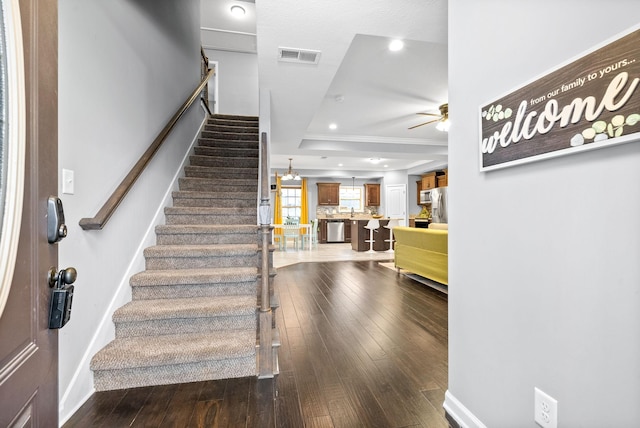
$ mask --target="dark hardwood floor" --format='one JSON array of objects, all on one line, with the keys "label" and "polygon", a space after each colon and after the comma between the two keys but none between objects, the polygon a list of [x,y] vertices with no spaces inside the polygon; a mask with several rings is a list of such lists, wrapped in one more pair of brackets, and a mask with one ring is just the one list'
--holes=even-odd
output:
[{"label": "dark hardwood floor", "polygon": [[281,306],[276,313],[282,344],[279,352],[280,374],[273,379],[245,378],[95,393],[63,427],[339,427],[448,427],[442,406],[447,385],[447,295],[400,275],[374,261],[346,261],[321,263],[302,263],[277,269],[276,286]]}]

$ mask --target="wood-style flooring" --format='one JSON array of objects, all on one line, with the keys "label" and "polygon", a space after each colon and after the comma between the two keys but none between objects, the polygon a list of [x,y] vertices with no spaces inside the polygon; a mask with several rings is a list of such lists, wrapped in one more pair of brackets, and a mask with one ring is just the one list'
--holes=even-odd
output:
[{"label": "wood-style flooring", "polygon": [[275,285],[281,306],[276,313],[282,344],[279,351],[280,373],[273,379],[246,378],[151,387],[95,393],[64,426],[65,427],[321,427],[448,427],[442,406],[447,385],[447,296],[380,265],[375,261],[346,261],[342,262],[303,263],[278,268]]}]

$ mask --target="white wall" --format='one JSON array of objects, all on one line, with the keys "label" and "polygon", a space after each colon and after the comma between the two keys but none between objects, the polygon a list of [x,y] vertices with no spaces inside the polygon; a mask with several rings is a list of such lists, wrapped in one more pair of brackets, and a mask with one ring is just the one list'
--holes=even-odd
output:
[{"label": "white wall", "polygon": [[449,394],[446,403],[466,417],[467,426],[510,427],[535,427],[533,388],[538,387],[559,401],[559,427],[637,426],[640,421],[640,190],[640,141],[485,173],[478,172],[478,107],[640,22],[640,2],[633,0],[575,0],[557,1],[449,0],[449,106],[455,124],[449,132],[450,197],[449,290]]},{"label": "white wall", "polygon": [[83,231],[78,224],[80,218],[93,216],[200,80],[199,1],[143,0],[138,1],[60,0],[59,5],[59,167],[75,171],[75,195],[60,194],[69,230],[67,238],[60,243],[59,262],[61,267],[74,266],[78,270],[71,320],[60,332],[59,360],[60,418],[62,423],[93,390],[92,377],[88,367],[89,360],[113,335],[111,312],[130,297],[128,275],[143,270],[142,247],[154,244],[153,226],[156,221],[163,222],[162,206],[204,117],[200,106],[193,107],[180,122],[104,229],[100,231]]},{"label": "white wall", "polygon": [[239,53],[207,49],[205,52],[210,61],[218,61],[218,67],[217,73],[218,79],[218,114],[249,115],[257,116],[259,111],[258,67],[257,54]]}]

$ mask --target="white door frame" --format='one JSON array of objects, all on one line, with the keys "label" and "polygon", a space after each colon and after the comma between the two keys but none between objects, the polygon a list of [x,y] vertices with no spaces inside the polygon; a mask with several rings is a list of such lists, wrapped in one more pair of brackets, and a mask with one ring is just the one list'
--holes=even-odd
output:
[{"label": "white door frame", "polygon": [[[209,68],[214,70],[214,74],[210,79],[208,84],[209,88],[209,100],[213,99],[213,108],[212,110],[210,104],[210,108],[213,114],[217,114],[219,111],[218,104],[219,106],[218,93],[218,76],[219,68],[218,61],[211,61],[210,59],[209,63]],[[211,94],[211,87],[213,90],[213,94]],[[210,96],[213,95],[213,98]]]}]

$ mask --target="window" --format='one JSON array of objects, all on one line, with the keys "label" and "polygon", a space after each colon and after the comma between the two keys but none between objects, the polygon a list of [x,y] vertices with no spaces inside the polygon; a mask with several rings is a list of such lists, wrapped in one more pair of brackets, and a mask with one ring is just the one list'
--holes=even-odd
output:
[{"label": "window", "polygon": [[353,209],[354,212],[363,212],[362,203],[362,187],[340,186],[339,195],[339,212],[349,212]]},{"label": "window", "polygon": [[301,214],[301,187],[284,187],[284,185],[281,189],[281,200],[282,218],[284,219],[287,217],[296,217],[300,220]]}]

